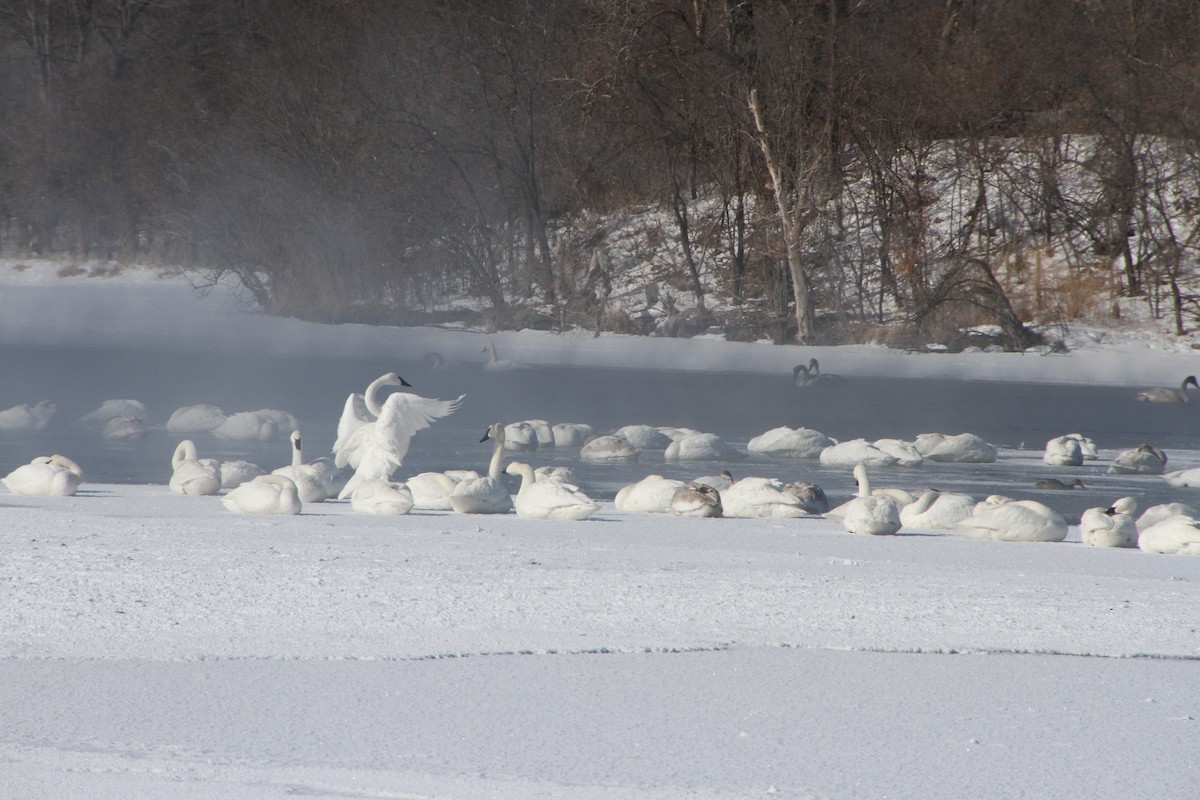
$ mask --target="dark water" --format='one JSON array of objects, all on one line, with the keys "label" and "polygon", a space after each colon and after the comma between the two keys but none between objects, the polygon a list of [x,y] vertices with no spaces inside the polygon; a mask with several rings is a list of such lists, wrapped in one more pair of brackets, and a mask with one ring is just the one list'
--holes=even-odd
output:
[{"label": "dark water", "polygon": [[[51,427],[36,434],[0,433],[0,468],[6,471],[36,455],[62,451],[82,463],[91,482],[165,483],[170,475],[169,458],[178,438],[158,429],[140,444],[106,442],[95,428],[72,422],[109,398],[134,398],[144,402],[160,426],[176,407],[202,402],[215,404],[230,412],[268,407],[288,410],[301,420],[308,459],[329,453],[344,399],[385,371],[399,371],[421,395],[445,398],[468,395],[459,412],[418,434],[398,477],[426,470],[485,466],[491,449],[478,441],[488,423],[536,418],[556,422],[587,422],[602,433],[627,424],[672,425],[716,433],[743,451],[750,438],[779,425],[812,427],[838,439],[891,437],[910,440],[922,432],[976,433],[999,447],[1019,449],[991,465],[934,465],[876,470],[877,484],[965,491],[980,496],[998,492],[1043,499],[1068,515],[1131,493],[1144,504],[1185,497],[1155,477],[1106,476],[1103,462],[1079,468],[1051,468],[1039,462],[1045,441],[1063,433],[1081,432],[1107,451],[1154,443],[1173,457],[1171,467],[1200,464],[1200,404],[1144,404],[1130,388],[848,377],[837,387],[797,389],[788,375],[772,376],[623,369],[543,368],[509,372],[487,372],[472,368],[431,372],[418,363],[372,360],[125,351],[93,348],[52,349],[0,346],[0,408],[51,398],[62,407]],[[601,499],[650,472],[685,478],[730,469],[736,474],[758,474],[816,481],[833,495],[851,494],[849,469],[822,469],[814,462],[779,461],[755,457],[730,464],[666,464],[660,454],[646,453],[632,465],[579,465],[576,451],[547,450],[518,456],[534,464],[571,464],[585,489]],[[244,458],[271,468],[289,462],[287,441],[268,444],[225,442],[201,434],[195,437],[202,457]],[[1032,482],[1041,477],[1082,478],[1089,490],[1069,492],[1035,491]]]}]

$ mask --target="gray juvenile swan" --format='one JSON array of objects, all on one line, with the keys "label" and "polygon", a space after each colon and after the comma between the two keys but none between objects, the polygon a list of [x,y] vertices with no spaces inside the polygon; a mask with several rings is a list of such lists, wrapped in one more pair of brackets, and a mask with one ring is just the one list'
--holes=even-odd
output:
[{"label": "gray juvenile swan", "polygon": [[1189,402],[1186,390],[1189,385],[1194,386],[1200,389],[1200,385],[1194,375],[1189,375],[1183,380],[1179,389],[1174,389],[1162,387],[1156,387],[1139,391],[1137,397],[1138,401],[1161,403],[1173,402],[1184,403]]}]

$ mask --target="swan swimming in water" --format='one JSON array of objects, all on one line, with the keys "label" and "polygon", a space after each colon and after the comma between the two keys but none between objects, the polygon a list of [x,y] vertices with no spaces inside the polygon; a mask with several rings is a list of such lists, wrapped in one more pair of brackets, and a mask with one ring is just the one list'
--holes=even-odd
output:
[{"label": "swan swimming in water", "polygon": [[0,411],[0,430],[7,431],[39,431],[44,429],[58,410],[58,405],[51,401],[41,401],[34,405],[22,404]]},{"label": "swan swimming in water", "polygon": [[296,486],[301,502],[305,504],[322,502],[329,497],[329,488],[320,469],[304,462],[301,431],[295,429],[290,435],[292,459],[290,464],[273,470],[271,474],[287,476]]},{"label": "swan swimming in water", "polygon": [[1188,386],[1194,386],[1200,389],[1200,385],[1194,375],[1190,375],[1183,379],[1179,389],[1174,389],[1163,387],[1156,387],[1139,391],[1137,397],[1138,401],[1160,403],[1184,403],[1189,402],[1187,391]]},{"label": "swan swimming in water", "polygon": [[221,477],[219,463],[213,459],[199,460],[196,447],[192,440],[186,439],[178,444],[172,457],[173,472],[169,484],[170,490],[177,493],[191,495],[216,495],[221,489]]},{"label": "swan swimming in water", "polygon": [[795,385],[802,387],[821,387],[826,388],[836,386],[842,383],[844,379],[840,375],[820,373],[819,361],[815,358],[811,358],[807,365],[798,365],[793,368],[793,381]]},{"label": "swan swimming in water", "polygon": [[460,481],[454,488],[450,495],[450,505],[455,512],[466,514],[503,514],[513,509],[512,499],[501,479],[501,468],[505,447],[505,426],[500,423],[493,423],[485,432],[479,443],[493,440],[493,450],[487,476]]},{"label": "swan swimming in water", "polygon": [[80,417],[79,421],[85,423],[104,423],[116,417],[131,417],[139,419],[146,419],[147,410],[142,402],[129,399],[110,399],[102,402],[100,406],[92,411]]},{"label": "swan swimming in water", "polygon": [[843,507],[842,525],[847,532],[855,534],[874,535],[893,535],[902,527],[898,504],[891,496],[872,494],[865,465],[859,464],[854,467],[854,475],[858,484],[858,495]]},{"label": "swan swimming in water", "polygon": [[140,441],[146,438],[149,432],[144,422],[139,418],[127,416],[117,416],[109,419],[103,424],[101,434],[104,439],[112,441]]},{"label": "swan swimming in water", "polygon": [[583,520],[595,513],[600,507],[576,487],[551,481],[536,482],[532,467],[520,462],[511,462],[506,469],[506,473],[521,476],[521,487],[515,499],[516,516],[526,519],[574,520]]},{"label": "swan swimming in water", "polygon": [[227,417],[219,407],[209,404],[197,404],[178,408],[172,413],[166,424],[166,428],[169,433],[187,435],[210,432],[224,423]]},{"label": "swan swimming in water", "polygon": [[338,427],[337,439],[334,445],[336,467],[352,466],[356,472],[338,495],[339,499],[349,498],[360,483],[375,479],[387,480],[402,462],[415,433],[429,427],[436,420],[455,412],[465,395],[451,401],[421,397],[410,393],[393,393],[381,405],[377,393],[385,386],[409,386],[394,371],[381,376],[371,383],[363,395],[351,394],[347,399]]},{"label": "swan swimming in water", "polygon": [[29,496],[71,496],[76,493],[83,480],[82,471],[78,464],[68,457],[57,455],[37,457],[31,462],[17,468],[0,480],[13,494]]},{"label": "swan swimming in water", "polygon": [[482,352],[490,354],[489,360],[483,364],[483,369],[490,371],[503,371],[529,369],[528,365],[514,360],[498,358],[496,349],[494,343],[489,341]]},{"label": "swan swimming in water", "polygon": [[406,484],[380,480],[371,480],[360,484],[351,497],[351,509],[358,513],[378,515],[404,515],[409,513],[415,504],[412,493]]},{"label": "swan swimming in water", "polygon": [[284,515],[295,515],[300,513],[302,505],[296,485],[290,478],[282,475],[269,474],[260,476],[232,490],[220,500],[230,512],[241,514]]},{"label": "swan swimming in water", "polygon": [[1138,546],[1138,528],[1133,516],[1137,509],[1137,501],[1131,497],[1122,497],[1106,508],[1088,508],[1081,515],[1080,528],[1082,544],[1098,547],[1132,548]]}]

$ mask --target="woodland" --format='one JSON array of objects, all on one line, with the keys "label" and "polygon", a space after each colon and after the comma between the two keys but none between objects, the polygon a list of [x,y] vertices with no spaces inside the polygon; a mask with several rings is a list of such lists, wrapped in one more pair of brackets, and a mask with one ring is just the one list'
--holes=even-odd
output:
[{"label": "woodland", "polygon": [[234,278],[267,313],[332,322],[432,324],[470,319],[495,329],[572,327],[681,336],[718,325],[729,338],[815,343],[879,340],[901,347],[931,341],[963,346],[966,329],[988,324],[998,345],[1016,350],[1038,344],[1035,326],[1118,312],[1122,298],[1135,298],[1182,335],[1200,317],[1200,3],[1187,0],[457,0],[2,0],[0,18],[0,254],[10,258],[63,257],[80,262],[177,264],[205,282]]}]

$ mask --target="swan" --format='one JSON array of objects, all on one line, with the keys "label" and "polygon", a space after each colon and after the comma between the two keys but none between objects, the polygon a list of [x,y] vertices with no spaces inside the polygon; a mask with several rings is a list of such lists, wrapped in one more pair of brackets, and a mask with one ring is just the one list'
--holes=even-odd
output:
[{"label": "swan", "polygon": [[663,451],[674,441],[671,437],[652,426],[635,424],[625,426],[615,431],[614,435],[623,438],[640,451],[644,450]]},{"label": "swan", "polygon": [[535,428],[527,422],[517,422],[505,425],[505,448],[510,451],[517,452],[529,452],[538,450],[540,441]]},{"label": "swan", "polygon": [[595,437],[586,442],[579,451],[581,460],[590,462],[605,461],[628,461],[638,459],[639,451],[623,438],[612,435]]},{"label": "swan", "polygon": [[[450,498],[454,489],[463,478],[444,472],[423,472],[412,476],[405,480],[414,500],[414,508],[424,510],[451,510]],[[478,473],[473,473],[472,478],[478,478]]]},{"label": "swan", "polygon": [[898,461],[897,457],[877,447],[864,439],[860,438],[831,445],[822,450],[819,456],[819,461],[822,466],[836,466],[845,467],[860,464],[871,467],[890,466],[896,465]]},{"label": "swan", "polygon": [[44,429],[58,410],[58,405],[51,401],[40,401],[34,405],[22,404],[0,411],[0,430],[7,431],[39,431]]},{"label": "swan", "polygon": [[555,447],[565,448],[570,447],[581,447],[594,433],[592,426],[584,423],[559,423],[552,426],[552,431]]},{"label": "swan", "polygon": [[914,467],[921,466],[924,462],[924,457],[911,443],[893,438],[878,439],[873,443],[874,447],[896,459],[895,466],[906,467]]},{"label": "swan", "polygon": [[263,468],[256,464],[243,460],[232,460],[228,461],[221,461],[219,467],[222,490],[231,490],[244,483],[248,482],[261,475],[267,474]]},{"label": "swan", "polygon": [[561,483],[576,484],[577,480],[573,469],[569,467],[559,466],[543,466],[535,468],[535,479],[538,481],[556,481]]},{"label": "swan", "polygon": [[351,509],[358,513],[380,515],[404,515],[409,513],[414,506],[414,499],[411,491],[405,484],[379,480],[364,481],[354,492],[351,497]]},{"label": "swan", "polygon": [[273,417],[265,415],[252,411],[244,411],[230,415],[218,426],[209,431],[214,437],[222,440],[233,441],[269,442],[278,438],[280,430],[278,423]]},{"label": "swan", "polygon": [[1083,450],[1079,440],[1071,436],[1060,436],[1047,441],[1043,455],[1043,462],[1052,466],[1082,466],[1084,459]]},{"label": "swan", "polygon": [[1066,538],[1068,526],[1062,516],[1042,503],[1028,500],[1012,500],[994,496],[977,505],[974,513],[955,524],[951,529],[968,538],[1006,541],[1059,542]]},{"label": "swan", "polygon": [[550,481],[536,482],[533,469],[527,464],[512,461],[506,469],[507,474],[520,475],[521,486],[515,500],[516,516],[526,519],[580,520],[592,516],[600,507],[576,487]]},{"label": "swan", "polygon": [[364,395],[351,394],[345,403],[334,447],[336,467],[352,466],[356,472],[338,494],[339,499],[346,499],[362,481],[377,479],[387,480],[401,463],[409,448],[412,437],[416,432],[428,428],[435,420],[455,412],[465,396],[449,401],[421,397],[411,393],[393,393],[381,405],[376,396],[383,386],[409,386],[395,373],[388,373],[371,382]]},{"label": "swan", "polygon": [[1180,515],[1165,519],[1141,531],[1138,537],[1137,546],[1144,551],[1162,554],[1200,555],[1200,520],[1188,515]]},{"label": "swan", "polygon": [[1034,483],[1034,487],[1039,489],[1054,490],[1071,490],[1075,488],[1087,489],[1082,481],[1077,478],[1066,481],[1054,478],[1038,479]]},{"label": "swan", "polygon": [[670,513],[677,516],[712,518],[723,516],[723,506],[720,494],[718,490],[708,485],[695,483],[688,483],[679,488],[673,493],[669,505]]},{"label": "swan", "polygon": [[841,375],[821,373],[819,363],[816,358],[811,358],[807,365],[798,365],[793,368],[793,381],[795,385],[803,387],[830,387],[838,385],[844,381]]},{"label": "swan", "polygon": [[707,485],[718,490],[719,492],[723,492],[732,487],[735,482],[732,473],[728,470],[723,470],[719,475],[713,476],[704,476],[693,479],[690,483],[697,483]]},{"label": "swan", "polygon": [[1144,530],[1159,522],[1174,516],[1200,517],[1200,511],[1187,504],[1179,502],[1168,503],[1155,505],[1148,508],[1138,517],[1136,524],[1139,531]]},{"label": "swan", "polygon": [[269,474],[260,476],[235,488],[221,499],[222,504],[231,512],[240,514],[293,515],[300,513],[302,505],[296,485],[290,478],[282,475]]},{"label": "swan", "polygon": [[554,447],[555,443],[553,431],[552,427],[548,421],[539,419],[524,420],[535,432],[539,447]]},{"label": "swan", "polygon": [[456,369],[467,367],[478,367],[478,364],[451,358],[447,359],[440,352],[430,352],[422,355],[422,361],[426,368],[430,370],[437,371]]},{"label": "swan", "polygon": [[935,489],[931,489],[922,493],[917,500],[900,508],[900,517],[903,527],[911,529],[949,529],[956,523],[972,514],[976,504],[974,498],[967,494],[950,492],[941,492]]},{"label": "swan", "polygon": [[216,495],[221,489],[221,478],[219,463],[212,459],[199,460],[194,442],[188,438],[178,444],[172,457],[173,474],[169,482],[170,490],[177,493],[191,495]]},{"label": "swan", "polygon": [[13,494],[31,496],[71,496],[76,493],[83,479],[82,471],[78,464],[68,457],[57,455],[37,457],[31,462],[17,468],[0,480]]},{"label": "swan", "polygon": [[1163,473],[1160,477],[1169,484],[1176,487],[1195,488],[1200,488],[1200,467]]},{"label": "swan", "polygon": [[109,419],[104,423],[101,432],[102,438],[112,441],[140,441],[146,438],[149,432],[147,426],[140,418],[127,416],[117,416]]},{"label": "swan", "polygon": [[754,477],[745,477],[735,482],[727,489],[719,492],[723,508],[723,515],[727,517],[762,518],[792,518],[810,516],[802,501],[795,495],[786,491],[782,482],[774,478]]},{"label": "swan", "polygon": [[1065,436],[1072,438],[1079,442],[1084,461],[1095,460],[1099,459],[1098,449],[1094,441],[1090,438],[1078,433],[1072,433]]},{"label": "swan", "polygon": [[491,354],[489,360],[483,364],[483,369],[490,371],[502,371],[528,369],[528,365],[517,361],[498,358],[494,343],[488,342],[482,352]]},{"label": "swan", "polygon": [[304,463],[301,431],[293,430],[290,435],[292,459],[290,465],[274,469],[271,474],[285,476],[292,480],[295,485],[301,501],[305,504],[323,502],[331,494],[321,472],[317,467]]},{"label": "swan", "polygon": [[616,494],[614,504],[618,511],[637,513],[666,513],[670,511],[672,500],[677,491],[685,486],[684,481],[664,478],[660,475],[648,475],[638,482],[624,486]]},{"label": "swan", "polygon": [[121,417],[129,417],[144,419],[147,415],[147,409],[140,401],[128,399],[110,399],[102,402],[99,407],[79,418],[81,423],[104,423],[114,418]]},{"label": "swan", "polygon": [[699,460],[726,461],[744,459],[745,455],[727,444],[717,435],[709,433],[698,433],[684,436],[671,442],[662,454],[666,461],[695,461]]},{"label": "swan", "polygon": [[671,441],[675,441],[686,436],[694,435],[702,432],[691,428],[671,426],[659,426],[657,430],[668,437]]},{"label": "swan", "polygon": [[171,414],[165,427],[169,433],[187,435],[210,432],[225,422],[226,416],[219,407],[209,404],[197,404],[178,408]]},{"label": "swan", "polygon": [[832,446],[835,442],[821,432],[805,428],[790,428],[785,426],[771,429],[749,440],[747,450],[752,453],[778,458],[810,459],[818,458],[825,448]]},{"label": "swan", "polygon": [[844,506],[842,521],[843,527],[848,533],[870,535],[893,535],[902,527],[898,503],[890,496],[872,494],[865,464],[857,464],[854,469],[854,475],[858,484],[858,495]]},{"label": "swan", "polygon": [[451,507],[456,513],[471,514],[489,514],[506,513],[513,508],[512,498],[501,479],[501,466],[505,449],[506,427],[500,423],[493,423],[485,432],[479,443],[493,439],[493,450],[487,476],[460,481],[454,488],[449,498]]},{"label": "swan", "polygon": [[1166,453],[1153,445],[1143,444],[1137,448],[1119,453],[1114,459],[1108,470],[1109,474],[1140,474],[1163,475],[1168,458]]},{"label": "swan", "polygon": [[807,482],[796,481],[783,484],[783,491],[796,497],[800,502],[802,508],[809,514],[822,514],[828,511],[830,507],[828,499],[824,491],[820,486]]},{"label": "swan", "polygon": [[948,435],[937,433],[919,434],[912,444],[927,461],[954,463],[994,463],[998,457],[996,448],[975,434],[967,433],[955,435]]},{"label": "swan", "polygon": [[1139,533],[1133,515],[1137,509],[1137,501],[1131,497],[1122,497],[1106,508],[1089,508],[1082,513],[1080,523],[1081,541],[1086,545],[1100,547],[1132,548],[1137,546]]},{"label": "swan", "polygon": [[1190,402],[1186,391],[1189,385],[1194,386],[1200,389],[1200,385],[1194,375],[1189,375],[1183,380],[1179,389],[1174,389],[1162,387],[1156,387],[1139,391],[1137,397],[1138,401],[1160,403],[1183,403]]}]

